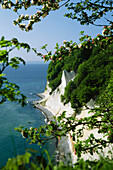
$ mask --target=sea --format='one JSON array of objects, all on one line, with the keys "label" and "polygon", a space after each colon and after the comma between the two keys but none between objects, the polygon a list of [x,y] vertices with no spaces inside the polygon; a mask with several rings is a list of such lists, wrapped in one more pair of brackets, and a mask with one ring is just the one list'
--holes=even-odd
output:
[{"label": "sea", "polygon": [[14,130],[15,127],[19,127],[21,125],[27,127],[34,127],[38,128],[39,126],[44,125],[46,124],[44,120],[45,120],[45,115],[39,110],[33,107],[32,102],[41,99],[35,94],[44,92],[46,85],[47,81],[46,78],[47,74],[48,64],[43,64],[35,63],[37,64],[32,64],[20,65],[20,67],[16,70],[9,67],[5,71],[6,76],[10,82],[16,83],[20,88],[21,93],[23,93],[27,98],[28,103],[25,107],[21,107],[21,105],[15,102],[6,101],[3,105],[0,105],[0,167],[4,166],[9,158],[15,157],[16,155],[20,155],[24,154],[27,149],[30,149],[37,150],[39,154],[40,154],[42,150],[46,149],[49,152],[50,156],[54,155],[55,150],[56,146],[56,140],[54,140],[47,142],[41,149],[37,144],[33,144],[29,145],[25,138],[22,138],[22,135],[18,132]]}]

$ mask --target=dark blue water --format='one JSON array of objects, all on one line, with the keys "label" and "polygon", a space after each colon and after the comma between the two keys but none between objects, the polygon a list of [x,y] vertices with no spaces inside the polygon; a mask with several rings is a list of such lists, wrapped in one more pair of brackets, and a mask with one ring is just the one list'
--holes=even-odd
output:
[{"label": "dark blue water", "polygon": [[[8,158],[11,158],[18,154],[23,154],[25,153],[25,149],[29,147],[35,149],[37,149],[41,153],[40,148],[37,144],[29,146],[25,139],[23,139],[20,133],[14,130],[14,128],[19,126],[20,125],[24,125],[27,127],[38,127],[41,125],[45,125],[44,119],[45,117],[40,111],[33,107],[30,103],[31,103],[36,100],[39,99],[37,95],[34,94],[44,92],[47,80],[46,80],[48,64],[29,64],[25,66],[21,65],[19,69],[15,70],[11,68],[7,68],[5,72],[8,78],[11,82],[15,83],[20,86],[20,89],[22,93],[26,95],[29,102],[26,107],[21,107],[18,103],[6,102],[2,105],[0,105],[0,167],[4,165],[7,162]],[[44,147],[44,149],[47,149],[52,155],[55,149],[55,140],[50,143],[47,143]]]}]

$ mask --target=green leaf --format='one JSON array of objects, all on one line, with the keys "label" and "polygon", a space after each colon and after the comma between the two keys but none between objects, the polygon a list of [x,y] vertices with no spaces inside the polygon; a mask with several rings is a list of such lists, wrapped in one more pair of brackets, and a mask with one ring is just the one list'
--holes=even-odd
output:
[{"label": "green leaf", "polygon": [[20,45],[18,45],[16,46],[19,51],[20,49]]},{"label": "green leaf", "polygon": [[2,42],[5,38],[3,35],[1,38],[1,40]]},{"label": "green leaf", "polygon": [[47,44],[45,44],[45,45],[41,47],[41,49],[45,49],[47,46]]},{"label": "green leaf", "polygon": [[82,31],[81,30],[80,35],[84,35],[84,31]]}]

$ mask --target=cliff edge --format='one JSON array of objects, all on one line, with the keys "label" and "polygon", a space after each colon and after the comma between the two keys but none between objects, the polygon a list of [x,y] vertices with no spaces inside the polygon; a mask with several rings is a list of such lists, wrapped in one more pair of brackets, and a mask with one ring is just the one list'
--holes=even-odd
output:
[{"label": "cliff edge", "polygon": [[65,105],[61,102],[61,100],[60,96],[63,94],[64,94],[65,87],[66,87],[69,81],[73,80],[75,76],[75,72],[73,71],[72,70],[69,74],[65,69],[62,74],[61,84],[53,91],[51,95],[50,94],[51,90],[48,84],[48,81],[47,84],[46,89],[44,93],[40,94],[37,94],[41,97],[42,97],[44,98],[37,102],[41,105],[46,108],[53,113],[54,116],[56,116],[63,112],[64,111],[66,111],[67,115],[66,113],[67,118],[69,116],[73,116],[71,115],[75,112],[74,111],[71,107],[71,104],[69,103]]},{"label": "cliff edge", "polygon": [[[60,95],[64,94],[65,87],[66,87],[69,81],[73,80],[76,75],[74,71],[71,71],[69,74],[65,69],[62,74],[61,83],[51,94],[51,90],[49,86],[49,82],[47,82],[46,89],[44,93],[39,94],[37,95],[41,97],[41,100],[34,102],[35,106],[44,112],[45,112],[48,117],[48,119],[50,119],[54,116],[57,116],[64,111],[66,111],[66,117],[68,117],[73,116],[74,112],[74,109],[72,108],[70,103],[64,105],[61,101]],[[72,140],[71,131],[67,136],[60,141],[61,145],[60,146],[60,150],[64,156],[65,155],[70,152],[71,153],[72,163],[74,163],[77,161],[77,157],[75,153],[74,152],[74,147],[75,141]],[[92,99],[86,104],[87,106],[87,108],[84,106],[81,111],[76,117],[79,119],[90,116],[94,113],[87,113],[91,110],[90,109],[94,107],[94,102]],[[84,130],[84,134],[81,140],[85,140],[92,132],[97,138],[103,138],[103,136],[99,134],[98,133],[98,129],[89,130],[85,129]],[[88,153],[84,154],[82,154],[82,158],[85,160],[90,159],[92,160],[99,159],[99,156],[96,152],[93,156]],[[112,150],[112,146],[109,147],[111,148],[105,148],[103,153],[102,154],[104,153],[104,155],[108,155],[108,150]],[[68,144],[67,148],[66,146],[65,148],[66,144],[64,146],[64,142]],[[76,129],[80,128],[82,127],[79,127]]]}]

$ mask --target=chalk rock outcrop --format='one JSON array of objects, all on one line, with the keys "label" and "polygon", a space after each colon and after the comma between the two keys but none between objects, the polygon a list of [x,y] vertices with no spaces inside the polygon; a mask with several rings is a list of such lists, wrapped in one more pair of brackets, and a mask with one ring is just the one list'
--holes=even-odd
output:
[{"label": "chalk rock outcrop", "polygon": [[65,87],[66,87],[69,81],[73,80],[73,79],[75,76],[75,72],[73,71],[72,70],[69,74],[65,69],[62,74],[61,84],[53,91],[51,95],[50,94],[51,90],[48,84],[48,81],[47,84],[46,89],[44,93],[43,94],[45,97],[41,100],[38,102],[41,104],[45,107],[46,107],[56,116],[64,111],[66,111],[67,115],[65,116],[71,116],[74,112],[75,111],[71,108],[71,104],[69,103],[64,106],[64,105],[61,101],[60,95],[61,96],[63,94],[64,94]]},{"label": "chalk rock outcrop", "polygon": [[[39,95],[44,97],[39,101],[37,102],[42,106],[47,109],[51,112],[52,112],[54,116],[57,116],[64,111],[66,111],[66,117],[69,117],[73,115],[74,114],[74,110],[75,109],[71,108],[71,104],[69,103],[64,106],[64,105],[61,101],[60,95],[64,94],[65,88],[67,85],[69,81],[73,80],[75,76],[76,76],[74,71],[71,71],[69,74],[65,69],[62,74],[61,84],[50,94],[51,90],[49,86],[49,82],[47,82],[47,84],[46,89],[44,93],[43,93]],[[88,109],[84,106],[81,111],[76,117],[79,119],[93,115],[93,113],[87,113],[91,110],[90,109],[94,107],[94,101],[91,99],[87,104]],[[83,140],[87,139],[90,134],[93,133],[96,138],[102,138],[104,137],[100,134],[98,134],[98,129],[89,130],[85,129],[84,130],[84,134],[82,138],[79,140]],[[67,142],[68,140],[69,147],[72,157],[72,161],[73,163],[77,161],[77,157],[74,153],[74,144],[75,144],[71,137],[71,135],[68,135]],[[82,157],[83,158],[86,160],[89,159],[98,159],[99,157],[99,155],[95,153],[92,157],[89,153],[85,153],[87,154],[83,154]],[[108,150],[112,150],[112,146],[109,147],[104,149],[104,155],[108,155]],[[77,127],[80,128],[82,127]]]}]

